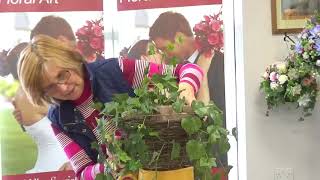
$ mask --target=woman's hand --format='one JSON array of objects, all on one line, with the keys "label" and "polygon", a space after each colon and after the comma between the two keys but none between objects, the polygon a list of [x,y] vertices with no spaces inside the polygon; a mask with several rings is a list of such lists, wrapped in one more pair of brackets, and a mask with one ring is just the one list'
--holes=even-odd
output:
[{"label": "woman's hand", "polygon": [[180,96],[180,98],[185,98],[186,103],[187,105],[191,105],[192,101],[195,100],[194,90],[192,86],[190,84],[183,82],[181,83],[179,83],[179,87],[178,91],[181,91]]}]

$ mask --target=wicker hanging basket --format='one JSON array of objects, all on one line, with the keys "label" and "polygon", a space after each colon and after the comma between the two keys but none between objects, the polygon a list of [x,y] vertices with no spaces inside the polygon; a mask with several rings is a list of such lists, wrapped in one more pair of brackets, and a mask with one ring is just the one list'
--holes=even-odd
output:
[{"label": "wicker hanging basket", "polygon": [[[188,140],[188,136],[184,130],[181,126],[181,120],[186,117],[190,115],[194,114],[191,107],[184,107],[183,112],[179,113],[174,112],[171,106],[160,106],[156,109],[158,109],[159,113],[147,116],[143,115],[132,115],[125,118],[128,124],[132,123],[133,124],[140,123],[144,120],[146,126],[154,131],[158,132],[161,139],[155,137],[151,137],[145,138],[146,143],[152,152],[162,150],[159,158],[156,165],[146,165],[142,168],[149,170],[172,170],[191,166],[191,163],[188,159],[186,152],[186,144]],[[181,148],[180,152],[180,156],[178,160],[171,160],[172,143],[163,143],[166,142],[170,142],[173,140],[180,144]]]}]

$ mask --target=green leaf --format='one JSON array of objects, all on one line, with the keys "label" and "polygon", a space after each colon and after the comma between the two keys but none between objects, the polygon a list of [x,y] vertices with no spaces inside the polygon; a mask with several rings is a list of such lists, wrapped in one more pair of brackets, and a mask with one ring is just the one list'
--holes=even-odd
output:
[{"label": "green leaf", "polygon": [[132,161],[129,161],[127,168],[129,171],[134,172],[138,171],[141,167],[142,169],[142,165],[140,161],[139,160],[135,161],[131,160]]},{"label": "green leaf", "polygon": [[194,140],[189,140],[186,146],[186,149],[188,156],[190,160],[198,160],[204,156],[206,155],[205,147],[204,144],[198,141]]},{"label": "green leaf", "polygon": [[180,35],[176,37],[178,38],[175,39],[175,42],[179,42],[177,43],[181,44],[183,43],[183,37]]},{"label": "green leaf", "polygon": [[173,51],[175,47],[173,43],[169,43],[166,48],[168,52],[169,51]]},{"label": "green leaf", "polygon": [[182,119],[181,123],[181,127],[190,135],[194,134],[195,133],[200,129],[202,125],[202,121],[197,117],[192,116],[188,116],[188,117]]},{"label": "green leaf", "polygon": [[132,159],[127,155],[128,154],[120,149],[117,149],[116,155],[117,154],[119,159],[123,162],[127,162],[128,161]]},{"label": "green leaf", "polygon": [[193,101],[191,105],[191,106],[194,111],[198,109],[202,108],[206,105],[202,102],[200,101]]},{"label": "green leaf", "polygon": [[148,47],[148,55],[154,55],[156,52],[155,48],[156,49],[155,47],[156,46],[150,43]]},{"label": "green leaf", "polygon": [[93,108],[99,111],[102,111],[104,106],[103,103],[99,102],[94,102],[92,106],[92,108]]},{"label": "green leaf", "polygon": [[173,110],[178,113],[182,112],[184,106],[184,102],[186,102],[182,99],[177,99],[172,105]]},{"label": "green leaf", "polygon": [[213,158],[209,158],[204,157],[200,158],[200,167],[206,167],[210,168],[212,167],[216,167],[217,165],[215,160],[217,159]]},{"label": "green leaf", "polygon": [[159,137],[159,132],[153,131],[151,132],[149,132],[149,136],[152,136],[160,138]]},{"label": "green leaf", "polygon": [[102,173],[98,173],[100,174],[97,174],[95,180],[113,180],[114,179],[110,174],[106,174],[106,175]]},{"label": "green leaf", "polygon": [[194,111],[198,116],[202,118],[206,116],[208,113],[208,108],[206,107],[201,107],[199,108],[198,108]]},{"label": "green leaf", "polygon": [[171,160],[179,159],[178,158],[180,157],[181,145],[179,143],[175,143],[174,139],[172,142]]},{"label": "green leaf", "polygon": [[168,64],[171,65],[176,66],[178,63],[179,58],[178,60],[178,58],[174,56],[175,57],[173,57],[170,59]]}]

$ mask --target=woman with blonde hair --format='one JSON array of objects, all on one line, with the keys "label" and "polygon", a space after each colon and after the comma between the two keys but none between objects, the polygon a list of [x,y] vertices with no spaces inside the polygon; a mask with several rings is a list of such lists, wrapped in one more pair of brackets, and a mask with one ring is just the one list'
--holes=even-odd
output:
[{"label": "woman with blonde hair", "polygon": [[[164,73],[169,65],[161,65],[138,60],[122,59],[113,58],[98,61],[88,64],[78,52],[69,46],[53,38],[43,35],[37,35],[22,53],[18,65],[18,73],[20,81],[24,90],[33,103],[37,105],[48,103],[52,105],[49,110],[48,116],[52,123],[52,127],[57,139],[61,144],[78,178],[87,180],[94,179],[97,174],[104,172],[104,165],[97,162],[98,152],[91,148],[91,143],[99,141],[101,138],[97,132],[97,125],[96,118],[100,117],[99,111],[93,108],[92,103],[97,101],[103,103],[111,101],[114,94],[119,93],[127,93],[131,96],[135,96],[133,90],[141,85],[146,68],[149,67],[148,76],[157,73]],[[186,103],[190,105],[194,99],[194,94],[199,89],[203,74],[198,65],[192,64],[179,64],[173,68],[173,74],[179,79],[179,90],[183,90],[181,96],[186,97]],[[108,130],[115,131],[115,126],[109,123]]]},{"label": "woman with blonde hair", "polygon": [[[19,116],[22,116],[16,119],[26,132],[27,134],[31,136],[37,147],[37,158],[33,168],[25,172],[28,173],[34,173],[41,172],[56,171],[68,160],[53,133],[50,120],[46,116],[48,109],[48,105],[44,104],[41,106],[35,106],[31,104],[25,93],[20,86],[12,102],[15,107],[19,109]],[[10,50],[4,60],[1,60],[0,69],[0,75],[5,76],[11,74],[14,79],[18,80],[17,69],[17,63],[19,58],[20,52],[29,44],[25,42],[24,43],[20,43]]]}]

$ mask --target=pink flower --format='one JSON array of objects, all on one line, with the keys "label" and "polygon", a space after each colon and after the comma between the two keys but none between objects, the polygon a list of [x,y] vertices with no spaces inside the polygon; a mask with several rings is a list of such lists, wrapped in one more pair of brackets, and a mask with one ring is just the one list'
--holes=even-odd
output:
[{"label": "pink flower", "polygon": [[103,41],[102,43],[101,39],[97,38],[92,38],[90,42],[90,47],[92,47],[94,49],[101,49]]},{"label": "pink flower", "polygon": [[122,134],[120,130],[116,130],[114,133],[114,138],[117,140],[121,140],[122,136]]},{"label": "pink flower", "polygon": [[93,32],[95,36],[102,36],[103,34],[101,27],[97,26],[94,26],[93,28]]},{"label": "pink flower", "polygon": [[90,21],[86,21],[87,26],[90,28],[92,27],[93,23]]},{"label": "pink flower", "polygon": [[207,27],[204,23],[199,23],[195,25],[194,30],[194,31],[198,32],[201,31],[205,31]]},{"label": "pink flower", "polygon": [[214,20],[214,21],[211,22],[211,27],[213,31],[219,31],[221,29],[221,25],[219,21]]},{"label": "pink flower", "polygon": [[204,18],[207,23],[209,23],[211,19],[211,17],[206,15],[205,14]]},{"label": "pink flower", "polygon": [[87,30],[88,32],[87,27],[83,27],[81,28],[76,32],[76,36],[82,36],[80,35],[84,36],[87,35]]},{"label": "pink flower", "polygon": [[271,72],[269,76],[270,81],[275,82],[277,79],[277,75],[279,75],[275,72]]},{"label": "pink flower", "polygon": [[220,38],[218,33],[211,33],[210,35],[209,33],[208,40],[209,44],[213,45],[217,45],[220,41]]}]

